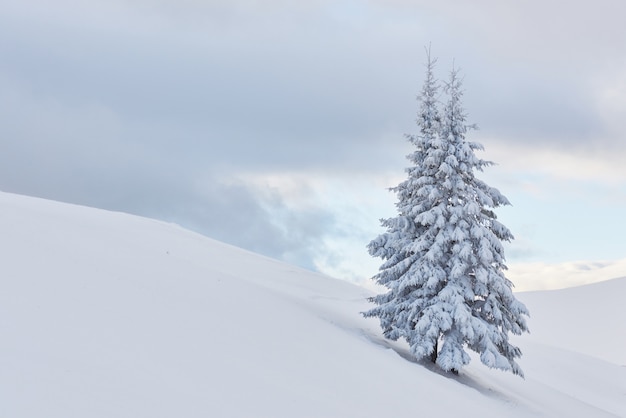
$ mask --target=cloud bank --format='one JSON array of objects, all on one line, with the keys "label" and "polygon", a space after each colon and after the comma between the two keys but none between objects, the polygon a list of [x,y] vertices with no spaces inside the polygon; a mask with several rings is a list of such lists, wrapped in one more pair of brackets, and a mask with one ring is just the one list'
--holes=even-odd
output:
[{"label": "cloud bank", "polygon": [[[378,219],[392,215],[394,196],[384,190],[401,180],[409,147],[402,134],[414,132],[415,97],[422,79],[425,44],[440,57],[438,73],[444,80],[453,61],[463,69],[470,120],[482,126],[471,138],[487,145],[486,157],[501,164],[484,175],[515,204],[501,215],[520,242],[511,248],[511,262],[559,262],[574,259],[623,258],[615,243],[625,232],[620,222],[626,191],[624,120],[626,113],[626,33],[620,29],[626,6],[618,1],[578,2],[536,1],[514,4],[485,0],[479,2],[335,1],[124,1],[25,0],[0,5],[0,117],[0,189],[149,216],[176,222],[227,242],[311,268],[357,280],[375,274],[364,247],[379,231]],[[565,234],[575,225],[584,225],[576,237]],[[596,243],[602,235],[607,246]]]}]

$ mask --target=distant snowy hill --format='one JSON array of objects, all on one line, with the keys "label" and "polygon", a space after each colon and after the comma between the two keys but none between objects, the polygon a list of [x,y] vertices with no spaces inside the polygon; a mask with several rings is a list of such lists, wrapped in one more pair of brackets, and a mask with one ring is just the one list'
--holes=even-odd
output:
[{"label": "distant snowy hill", "polygon": [[536,292],[526,292],[519,295],[531,311],[532,317],[532,336],[530,340],[603,359],[626,367],[626,277],[567,289]]},{"label": "distant snowy hill", "polygon": [[235,248],[172,225],[148,219],[0,192],[0,418],[183,417],[475,417],[626,417],[625,310],[620,302],[626,290],[626,278],[567,290],[519,294],[531,310],[531,334],[515,340],[525,353],[520,362],[527,380],[483,367],[476,359],[456,377],[441,374],[408,359],[403,345],[383,342],[376,321],[362,319],[359,313],[368,308],[368,290]]}]

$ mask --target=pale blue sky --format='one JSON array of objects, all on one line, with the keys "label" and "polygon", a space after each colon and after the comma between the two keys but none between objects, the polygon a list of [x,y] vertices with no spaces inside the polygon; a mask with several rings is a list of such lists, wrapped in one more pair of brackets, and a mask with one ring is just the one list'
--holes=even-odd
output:
[{"label": "pale blue sky", "polygon": [[466,90],[465,103],[471,121],[481,127],[468,138],[485,144],[484,158],[498,162],[481,177],[506,195],[514,205],[498,213],[517,238],[508,248],[509,276],[521,288],[557,287],[626,275],[626,221],[626,137],[626,32],[623,27],[626,4],[619,0],[502,2],[494,0],[394,1],[178,0],[139,1],[119,0],[24,0],[0,3],[0,190],[125,211],[175,222],[221,240],[329,274],[362,282],[375,273],[380,260],[369,259],[364,246],[379,233],[378,218],[394,215],[394,195],[384,190],[402,180],[409,146],[402,134],[415,132],[416,95],[422,84],[425,44],[439,57],[437,74],[445,80],[453,61],[463,69]]}]

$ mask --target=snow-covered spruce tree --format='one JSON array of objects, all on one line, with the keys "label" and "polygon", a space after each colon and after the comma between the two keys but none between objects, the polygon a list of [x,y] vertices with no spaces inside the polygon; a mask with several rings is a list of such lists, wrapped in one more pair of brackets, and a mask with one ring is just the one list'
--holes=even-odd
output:
[{"label": "snow-covered spruce tree", "polygon": [[468,129],[462,103],[461,81],[454,68],[445,89],[449,101],[441,112],[438,106],[439,86],[433,75],[435,61],[428,56],[426,78],[419,98],[420,106],[417,122],[420,133],[407,137],[416,149],[407,157],[412,164],[407,170],[408,178],[392,189],[397,195],[398,216],[380,221],[387,231],[368,244],[370,255],[384,259],[375,280],[389,291],[371,299],[377,306],[363,314],[368,317],[378,317],[385,337],[394,340],[405,338],[412,354],[419,359],[427,357],[445,370],[456,373],[471,360],[465,348],[476,351],[485,365],[523,376],[523,372],[515,360],[522,352],[509,343],[508,332],[518,335],[527,330],[527,309],[512,293],[513,284],[504,276],[506,268],[502,241],[510,241],[513,237],[509,230],[498,221],[492,209],[510,203],[501,193],[475,177],[475,173],[492,164],[476,157],[475,151],[484,149],[480,144],[465,140]]}]

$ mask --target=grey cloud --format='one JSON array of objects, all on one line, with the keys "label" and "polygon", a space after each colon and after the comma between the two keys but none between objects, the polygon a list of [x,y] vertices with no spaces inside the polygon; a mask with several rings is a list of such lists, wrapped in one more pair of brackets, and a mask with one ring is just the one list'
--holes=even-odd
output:
[{"label": "grey cloud", "polygon": [[[360,143],[380,134],[382,117],[371,111],[366,95],[379,99],[382,90],[368,88],[364,82],[368,77],[358,75],[359,65],[336,61],[330,65],[326,56],[307,57],[304,51],[264,51],[265,45],[233,45],[230,51],[217,51],[201,48],[185,51],[186,44],[166,45],[157,51],[154,44],[133,44],[132,40],[119,44],[105,45],[106,40],[96,38],[89,40],[59,36],[54,33],[45,35],[51,40],[52,48],[43,50],[30,39],[24,39],[7,71],[8,78],[17,79],[41,96],[54,98],[66,103],[94,103],[105,108],[136,125],[148,124],[160,127],[158,136],[134,139],[145,142],[166,141],[166,131],[180,146],[206,144],[215,151],[215,144],[228,155],[243,144],[251,147],[256,156],[265,148],[270,157],[284,156],[284,160],[305,164],[322,144],[335,146],[333,152],[323,156],[328,164],[331,156],[348,152],[356,134]],[[75,41],[87,45],[91,49],[83,50],[74,46]],[[68,49],[78,55],[63,56]]]},{"label": "grey cloud", "polygon": [[213,182],[204,186],[193,202],[187,202],[183,205],[177,204],[173,214],[159,214],[160,217],[170,218],[215,238],[266,255],[291,262],[310,269],[315,269],[312,261],[318,252],[323,250],[323,239],[335,226],[334,216],[322,208],[312,208],[296,211],[289,208],[279,195],[268,190],[260,190],[241,183],[228,184]]},{"label": "grey cloud", "polygon": [[468,81],[468,100],[475,105],[470,108],[470,119],[483,121],[479,125],[486,135],[500,138],[504,141],[522,141],[544,146],[548,140],[554,145],[569,147],[601,138],[607,134],[601,115],[597,113],[596,105],[589,92],[578,90],[568,82],[559,82],[556,78],[528,76],[513,73],[502,75],[485,80]]},{"label": "grey cloud", "polygon": [[[66,28],[51,20],[32,31],[23,21],[4,27],[15,40],[14,50],[4,49],[10,59],[6,72],[11,77],[21,79],[39,93],[70,102],[97,103],[138,126],[136,142],[167,143],[213,156],[217,162],[233,158],[251,166],[326,167],[367,168],[373,155],[388,152],[380,142],[383,135],[413,132],[414,96],[418,90],[425,42],[409,40],[411,35],[422,37],[420,30],[409,31],[408,22],[398,18],[398,34],[384,24],[338,22],[332,11],[318,5],[311,16],[279,2],[273,3],[276,16],[244,1],[229,9],[223,2],[200,8],[200,20],[207,25],[186,29],[182,11],[171,21],[161,14],[173,7],[169,2],[160,2],[162,8],[144,16],[146,6],[136,9],[138,25],[99,25],[91,31],[84,22],[69,21]],[[467,69],[468,105],[471,117],[488,133],[492,132],[506,141],[560,139],[581,143],[603,134],[600,118],[588,94],[576,88],[577,78],[561,74],[548,66],[539,74],[531,54],[517,51],[529,60],[524,64],[530,71],[512,67],[510,62],[487,59],[481,49],[471,45],[471,36],[454,49],[455,38],[442,38],[443,46],[433,45],[434,50],[453,56],[460,52],[460,64]],[[440,71],[445,79],[450,58],[441,60]],[[181,6],[197,12],[199,4],[189,1]],[[230,17],[221,22],[219,10],[230,12]],[[142,125],[157,126],[157,132],[142,130]],[[156,24],[150,16],[156,15],[167,23]]]}]

